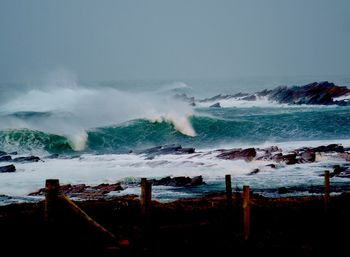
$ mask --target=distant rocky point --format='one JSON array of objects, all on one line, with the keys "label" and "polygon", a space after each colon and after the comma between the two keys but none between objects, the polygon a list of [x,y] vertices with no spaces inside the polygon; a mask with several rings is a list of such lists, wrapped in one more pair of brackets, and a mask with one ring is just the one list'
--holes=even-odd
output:
[{"label": "distant rocky point", "polygon": [[223,95],[220,94],[212,97],[198,100],[193,97],[190,97],[185,94],[177,95],[174,97],[185,101],[194,106],[198,103],[209,103],[211,107],[221,107],[220,101],[225,100],[255,101],[264,98],[272,102],[275,102],[283,104],[298,105],[334,105],[345,106],[350,105],[350,89],[344,86],[338,86],[325,80],[324,82],[315,82],[301,86],[279,86],[271,90],[266,89],[252,94],[242,93]]}]

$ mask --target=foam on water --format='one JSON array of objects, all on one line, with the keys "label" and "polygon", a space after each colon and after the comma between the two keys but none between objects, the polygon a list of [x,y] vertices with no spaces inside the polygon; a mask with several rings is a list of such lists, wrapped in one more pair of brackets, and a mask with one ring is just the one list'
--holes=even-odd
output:
[{"label": "foam on water", "polygon": [[[321,186],[323,182],[321,175],[324,169],[346,162],[329,154],[316,162],[307,164],[285,165],[269,161],[258,161],[246,162],[242,160],[223,160],[216,158],[217,152],[207,151],[203,152],[186,155],[160,155],[151,160],[142,155],[128,154],[113,154],[97,155],[85,154],[78,158],[64,159],[45,159],[44,162],[17,164],[17,172],[1,174],[0,187],[0,194],[20,197],[24,197],[29,193],[35,191],[44,186],[45,179],[52,178],[58,178],[62,184],[77,184],[84,183],[90,185],[96,185],[102,183],[113,183],[120,181],[127,184],[128,189],[119,193],[112,193],[112,195],[120,195],[130,193],[138,193],[138,187],[128,183],[132,181],[139,181],[140,177],[159,178],[167,176],[195,176],[202,175],[208,185],[194,189],[181,189],[165,187],[156,187],[153,197],[163,200],[170,200],[182,197],[196,196],[206,192],[214,192],[218,190],[223,190],[223,179],[226,174],[232,174],[233,187],[241,187],[246,184],[250,185],[254,190],[263,189],[275,189],[279,187],[303,186],[308,187],[315,185]],[[287,152],[294,147],[305,146],[317,146],[323,144],[336,143],[332,141],[308,141],[296,143],[292,146],[281,143],[278,145]],[[344,179],[334,177],[333,182],[343,183]],[[265,165],[275,163],[279,169],[273,169]],[[250,172],[258,168],[260,172],[254,175],[249,175]],[[342,141],[346,146],[350,146],[350,140]]]}]

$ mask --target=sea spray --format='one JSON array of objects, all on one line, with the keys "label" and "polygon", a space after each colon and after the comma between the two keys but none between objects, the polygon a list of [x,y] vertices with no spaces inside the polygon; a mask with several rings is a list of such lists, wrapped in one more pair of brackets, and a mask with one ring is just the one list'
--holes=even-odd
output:
[{"label": "sea spray", "polygon": [[[170,122],[179,132],[189,136],[195,136],[195,132],[189,120],[193,113],[192,107],[185,103],[166,94],[167,90],[162,90],[158,93],[144,92],[133,93],[122,91],[109,87],[88,87],[79,84],[74,76],[69,75],[65,78],[65,73],[60,72],[58,75],[52,76],[47,82],[47,86],[41,86],[26,91],[0,106],[1,109],[5,115],[0,116],[0,130],[28,129],[67,137],[73,149],[79,151],[84,150],[88,136],[87,131],[96,128],[112,126],[128,121],[138,119],[148,119],[152,121],[161,121]],[[173,85],[169,88],[173,89],[179,86]],[[186,85],[180,84],[181,88]]]}]

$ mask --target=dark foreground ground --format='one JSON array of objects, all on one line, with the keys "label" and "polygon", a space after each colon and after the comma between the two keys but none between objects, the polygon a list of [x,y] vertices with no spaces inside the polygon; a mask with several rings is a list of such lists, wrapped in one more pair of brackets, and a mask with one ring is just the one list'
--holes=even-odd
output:
[{"label": "dark foreground ground", "polygon": [[[153,202],[152,213],[149,219],[141,217],[139,200],[131,196],[110,200],[88,201],[76,203],[88,214],[118,237],[119,243],[114,242],[79,219],[67,210],[62,210],[54,223],[49,224],[44,221],[44,203],[30,204],[17,204],[0,207],[0,256],[18,256],[21,252],[26,254],[21,256],[180,256],[195,255],[233,256],[243,252],[249,255],[268,256],[323,256],[327,254],[335,255],[345,249],[345,257],[350,250],[350,194],[344,194],[332,198],[329,210],[326,214],[321,197],[267,199],[257,195],[252,195],[251,212],[251,238],[247,241],[243,240],[242,211],[238,195],[234,196],[234,207],[231,212],[227,210],[225,197],[221,195],[211,195],[199,199],[181,200],[170,203],[162,203]],[[129,245],[125,243],[124,239],[129,240]]]}]

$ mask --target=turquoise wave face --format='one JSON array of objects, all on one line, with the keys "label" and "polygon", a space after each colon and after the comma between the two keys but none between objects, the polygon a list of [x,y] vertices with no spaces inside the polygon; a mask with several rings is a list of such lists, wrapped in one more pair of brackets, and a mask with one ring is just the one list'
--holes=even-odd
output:
[{"label": "turquoise wave face", "polygon": [[[171,123],[164,122],[156,123],[142,119],[132,121],[113,127],[98,128],[88,131],[88,137],[84,152],[99,153],[124,153],[131,150],[178,142],[184,146],[215,148],[222,144],[237,143],[259,144],[267,141],[274,142],[305,140],[340,139],[350,139],[350,107],[299,107],[285,108],[223,108],[219,109],[203,108],[197,110],[197,114],[191,118],[192,125],[197,133],[195,137],[186,136],[178,132]],[[43,150],[49,153],[74,153],[70,144],[69,139],[63,136],[48,134],[39,131],[25,130],[9,130],[0,132],[0,150],[23,151]]]}]

